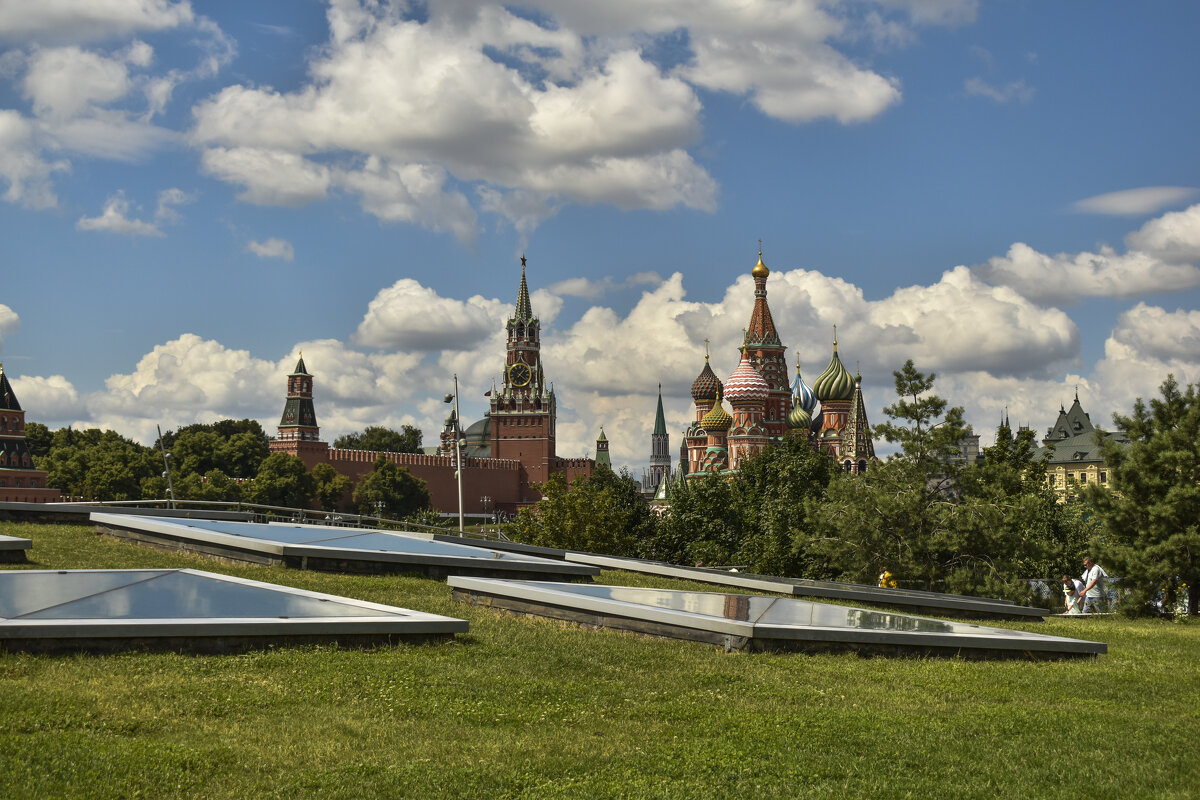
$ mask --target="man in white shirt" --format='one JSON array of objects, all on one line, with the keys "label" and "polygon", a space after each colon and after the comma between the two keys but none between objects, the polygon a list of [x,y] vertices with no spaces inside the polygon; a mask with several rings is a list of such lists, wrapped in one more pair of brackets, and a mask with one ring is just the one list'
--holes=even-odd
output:
[{"label": "man in white shirt", "polygon": [[1083,613],[1095,613],[1100,611],[1101,599],[1105,596],[1107,573],[1088,555],[1082,560],[1085,571],[1082,577],[1084,588],[1082,592],[1083,598]]}]

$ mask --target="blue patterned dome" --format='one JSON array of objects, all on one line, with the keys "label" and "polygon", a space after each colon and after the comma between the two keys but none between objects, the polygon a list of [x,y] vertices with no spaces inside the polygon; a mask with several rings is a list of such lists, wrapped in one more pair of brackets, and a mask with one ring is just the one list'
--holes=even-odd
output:
[{"label": "blue patterned dome", "polygon": [[799,363],[797,363],[796,370],[796,376],[792,385],[793,405],[804,410],[810,417],[818,402],[816,395],[813,390],[809,386],[805,384],[801,376]]}]

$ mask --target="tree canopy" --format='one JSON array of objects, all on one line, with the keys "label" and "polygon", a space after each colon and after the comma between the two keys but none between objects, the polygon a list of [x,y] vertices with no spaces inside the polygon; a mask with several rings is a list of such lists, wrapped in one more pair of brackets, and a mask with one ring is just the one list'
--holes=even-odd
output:
[{"label": "tree canopy", "polygon": [[306,508],[312,499],[313,481],[302,460],[290,454],[279,452],[270,455],[262,461],[257,474],[249,484],[245,494],[247,501],[258,504],[294,508]]},{"label": "tree canopy", "polygon": [[362,431],[343,435],[335,439],[332,447],[340,449],[351,449],[382,452],[407,453],[422,453],[422,432],[416,427],[403,424],[401,432],[382,426],[369,426]]},{"label": "tree canopy", "polygon": [[578,478],[568,486],[565,476],[559,472],[539,486],[543,498],[534,506],[523,508],[509,528],[511,535],[520,541],[544,546],[621,556],[637,555],[642,542],[654,535],[654,519],[647,503],[640,495],[637,482],[626,472],[614,473],[607,465],[598,465],[591,476]]},{"label": "tree canopy", "polygon": [[372,472],[362,477],[354,487],[353,500],[360,513],[369,515],[399,519],[429,507],[430,497],[424,481],[412,475],[408,469],[381,455],[376,459]]},{"label": "tree canopy", "polygon": [[1109,573],[1121,577],[1125,608],[1144,609],[1162,592],[1166,606],[1173,609],[1179,592],[1187,587],[1187,614],[1197,615],[1200,597],[1200,495],[1200,398],[1196,384],[1189,384],[1182,392],[1173,374],[1160,386],[1160,396],[1145,403],[1139,396],[1129,417],[1114,413],[1114,424],[1130,439],[1127,447],[1108,437],[1101,442],[1110,473],[1108,489],[1090,486],[1086,495],[1095,506],[1105,534],[1100,554]]},{"label": "tree canopy", "polygon": [[161,474],[162,464],[152,450],[111,430],[89,429],[78,431],[68,427],[54,432],[46,455],[35,462],[48,473],[47,485],[61,490],[66,496],[98,501],[138,500],[143,497],[143,483]]}]

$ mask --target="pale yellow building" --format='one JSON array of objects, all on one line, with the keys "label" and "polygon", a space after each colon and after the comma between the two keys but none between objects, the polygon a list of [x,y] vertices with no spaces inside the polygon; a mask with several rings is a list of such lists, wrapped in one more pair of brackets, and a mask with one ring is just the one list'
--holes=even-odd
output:
[{"label": "pale yellow building", "polygon": [[1101,444],[1101,440],[1114,440],[1125,445],[1129,441],[1123,434],[1102,432],[1095,428],[1087,413],[1082,410],[1077,392],[1072,406],[1068,411],[1062,408],[1055,424],[1048,429],[1037,454],[1046,460],[1048,481],[1060,492],[1066,492],[1069,486],[1089,484],[1107,485],[1109,481],[1109,469],[1104,460]]}]

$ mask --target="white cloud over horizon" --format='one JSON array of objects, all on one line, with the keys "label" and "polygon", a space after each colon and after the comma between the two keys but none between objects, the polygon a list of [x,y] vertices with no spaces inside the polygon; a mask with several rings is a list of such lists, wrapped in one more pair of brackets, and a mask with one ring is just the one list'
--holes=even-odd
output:
[{"label": "white cloud over horizon", "polygon": [[[1009,288],[989,286],[961,266],[947,272],[933,285],[904,287],[882,300],[865,300],[859,287],[813,270],[775,268],[768,282],[769,305],[792,364],[799,353],[805,378],[811,384],[830,358],[833,323],[838,325],[839,354],[849,368],[862,370],[871,423],[881,422],[879,409],[893,400],[890,373],[911,357],[922,371],[937,373],[936,392],[960,406],[985,441],[1006,409],[1014,424],[1029,424],[1041,433],[1076,389],[1096,424],[1108,424],[1113,411],[1127,412],[1136,396],[1151,397],[1170,371],[1183,383],[1200,381],[1200,312],[1166,309],[1141,303],[1122,314],[1107,340],[1103,358],[1092,364],[1081,363],[1077,327],[1062,310],[1037,306]],[[82,394],[63,377],[13,376],[13,382],[31,419],[58,427],[67,424],[108,427],[143,441],[152,441],[156,423],[167,428],[230,417],[257,419],[273,433],[289,373],[301,351],[313,375],[318,419],[325,440],[372,425],[415,425],[434,443],[446,411],[440,400],[458,374],[465,419],[476,419],[487,406],[483,394],[502,373],[505,322],[513,306],[496,298],[453,299],[407,279],[380,291],[365,313],[353,345],[331,338],[298,343],[287,356],[269,361],[189,333],[154,348],[129,373],[112,375],[103,390]],[[738,276],[718,303],[688,301],[681,272],[648,287],[628,314],[595,305],[576,318],[555,320],[562,301],[543,288],[534,294],[534,309],[543,319],[543,360],[560,399],[559,453],[572,458],[591,452],[601,424],[610,438],[614,462],[640,468],[646,459],[658,382],[662,383],[673,448],[691,415],[690,384],[704,364],[705,338],[709,338],[712,368],[723,378],[736,367],[736,349],[754,301],[749,274]]]},{"label": "white cloud over horizon", "polygon": [[1005,255],[991,258],[986,263],[972,268],[973,273],[991,284],[1009,286],[1034,302],[1046,304],[1070,304],[1087,297],[1131,298],[1160,292],[1186,290],[1200,286],[1200,269],[1195,262],[1200,261],[1200,204],[1181,212],[1172,212],[1151,220],[1126,237],[1127,250],[1122,254],[1105,244],[1094,252],[1043,254],[1023,242],[1014,243]]}]

